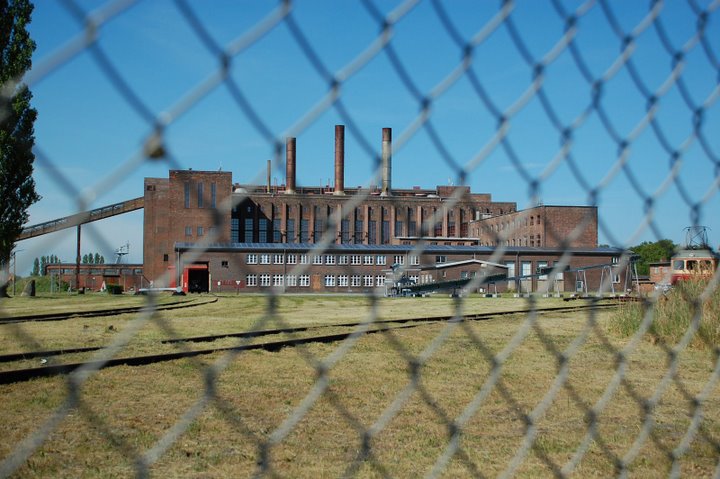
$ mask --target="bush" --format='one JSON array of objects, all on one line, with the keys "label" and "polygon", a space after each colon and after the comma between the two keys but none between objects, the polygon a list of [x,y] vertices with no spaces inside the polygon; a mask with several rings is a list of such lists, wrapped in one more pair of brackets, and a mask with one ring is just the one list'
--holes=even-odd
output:
[{"label": "bush", "polygon": [[123,293],[123,289],[122,285],[119,285],[110,284],[106,285],[107,294],[121,294]]},{"label": "bush", "polygon": [[716,288],[702,303],[700,298],[708,285],[708,280],[692,280],[681,282],[671,289],[667,295],[660,297],[656,303],[652,304],[631,303],[622,305],[618,312],[611,318],[610,329],[626,337],[634,334],[638,329],[648,309],[652,307],[652,323],[647,333],[653,342],[663,342],[669,345],[673,345],[679,342],[686,333],[699,313],[699,322],[698,329],[691,341],[692,346],[702,348],[710,348],[720,343],[720,288]]}]

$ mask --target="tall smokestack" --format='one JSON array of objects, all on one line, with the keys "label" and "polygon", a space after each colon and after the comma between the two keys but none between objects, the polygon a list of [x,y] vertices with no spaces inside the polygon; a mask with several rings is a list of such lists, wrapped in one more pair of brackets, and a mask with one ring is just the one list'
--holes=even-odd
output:
[{"label": "tall smokestack", "polygon": [[295,194],[296,180],[296,138],[292,137],[288,137],[286,141],[286,185],[285,194]]},{"label": "tall smokestack", "polygon": [[335,125],[335,184],[334,195],[344,195],[344,125]]},{"label": "tall smokestack", "polygon": [[382,128],[382,179],[381,196],[391,196],[391,167],[392,145],[391,146],[392,138],[392,128]]},{"label": "tall smokestack", "polygon": [[267,160],[267,177],[266,192],[269,193],[271,192],[271,160]]}]

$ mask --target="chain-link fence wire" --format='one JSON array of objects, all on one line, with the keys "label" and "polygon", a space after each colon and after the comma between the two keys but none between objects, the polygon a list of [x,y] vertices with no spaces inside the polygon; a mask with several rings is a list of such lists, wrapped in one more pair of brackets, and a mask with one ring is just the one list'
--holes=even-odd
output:
[{"label": "chain-link fence wire", "polygon": [[[375,169],[362,191],[348,199],[344,211],[350,212],[370,197],[370,187],[381,180],[381,156],[342,97],[344,88],[376,58],[385,55],[393,74],[416,105],[419,112],[394,141],[393,150],[400,151],[423,131],[440,159],[436,167],[448,171],[458,186],[469,184],[473,174],[499,150],[528,187],[530,204],[540,204],[542,185],[562,166],[568,168],[587,196],[587,204],[597,206],[609,184],[622,175],[631,186],[627,201],[644,207],[644,218],[634,237],[649,230],[659,239],[662,235],[655,214],[657,203],[671,186],[677,189],[694,226],[717,211],[706,211],[719,194],[720,163],[707,118],[718,113],[715,106],[720,91],[720,65],[709,26],[717,21],[719,2],[686,2],[694,20],[690,34],[680,44],[668,34],[662,1],[651,1],[642,19],[629,29],[622,20],[624,6],[604,0],[578,3],[575,9],[558,0],[545,4],[564,26],[563,32],[546,32],[556,38],[553,46],[538,57],[514,19],[515,1],[505,0],[472,35],[461,31],[450,12],[454,3],[430,1],[441,32],[453,41],[459,60],[432,89],[423,90],[393,43],[395,31],[422,2],[403,1],[388,13],[371,0],[360,2],[378,29],[360,53],[346,59],[342,68],[333,70],[309,39],[306,27],[295,17],[293,1],[281,1],[250,29],[238,33],[232,41],[222,45],[195,10],[209,6],[176,0],[172,4],[217,65],[201,81],[159,114],[145,102],[101,43],[102,29],[120,20],[139,1],[113,0],[88,13],[72,0],[63,0],[62,5],[83,31],[34,67],[22,81],[32,87],[41,81],[51,82],[60,69],[86,52],[120,97],[145,122],[145,143],[136,153],[89,187],[81,189],[64,171],[59,157],[36,147],[36,164],[50,170],[57,187],[76,203],[78,211],[86,211],[95,198],[146,163],[161,163],[172,170],[183,167],[167,140],[166,131],[217,89],[225,87],[243,116],[271,148],[273,164],[282,166],[285,138],[301,135],[330,110],[338,115]],[[581,332],[563,349],[539,321],[536,296],[527,298],[528,314],[502,350],[497,353],[463,317],[464,299],[457,298],[454,315],[417,355],[404,344],[400,335],[379,323],[378,292],[368,295],[370,314],[326,357],[319,357],[302,344],[295,346],[300,356],[316,373],[314,384],[275,430],[259,436],[217,392],[217,381],[230,365],[243,361],[241,349],[228,350],[209,366],[194,358],[189,359],[204,376],[204,387],[193,404],[149,449],[139,449],[114,431],[83,397],[83,387],[109,359],[118,356],[146,323],[156,323],[169,337],[182,337],[155,308],[155,298],[149,295],[146,309],[88,363],[67,377],[68,393],[64,403],[0,463],[0,476],[10,475],[26,462],[74,410],[101,432],[113,446],[134,462],[137,476],[149,476],[150,469],[210,406],[226,421],[256,445],[257,475],[278,475],[272,454],[322,398],[356,431],[360,446],[343,473],[352,476],[368,466],[382,477],[391,474],[372,444],[415,395],[420,397],[446,429],[446,445],[427,475],[441,476],[451,461],[460,461],[468,475],[484,477],[483,468],[463,446],[463,431],[494,392],[500,395],[524,426],[522,439],[501,475],[511,477],[532,453],[556,476],[565,476],[577,469],[593,444],[614,465],[616,474],[625,477],[649,441],[670,461],[669,475],[679,476],[681,461],[695,440],[709,443],[716,466],[710,474],[720,478],[720,437],[704,423],[704,408],[720,379],[720,347],[704,340],[712,355],[700,393],[693,393],[678,373],[681,354],[698,335],[705,303],[719,289],[717,272],[697,299],[690,299],[694,314],[690,325],[678,344],[659,343],[667,359],[666,372],[653,391],[643,391],[627,379],[630,357],[654,326],[654,305],[663,295],[653,293],[644,304],[644,315],[637,332],[620,348],[616,347],[591,311],[583,321]],[[326,92],[284,132],[273,129],[231,72],[234,60],[256,47],[264,36],[284,27],[322,82]],[[363,423],[330,388],[330,373],[366,333],[379,327],[391,348],[407,362],[409,381],[370,425]],[[490,366],[489,374],[458,417],[451,416],[423,383],[423,367],[457,331],[462,331]],[[455,155],[436,127],[443,119],[433,117],[433,106],[462,79],[497,125],[488,137],[471,139],[478,152],[466,159]],[[540,401],[527,413],[502,376],[504,364],[530,335],[536,335],[557,363],[557,375]],[[499,30],[504,28],[530,79],[524,91],[508,103],[498,102],[488,90],[474,54]],[[538,424],[563,391],[585,415],[587,429],[567,461],[558,463],[537,443]],[[558,151],[539,175],[533,174],[509,133],[514,121],[535,99],[540,102],[545,119],[561,139]],[[594,403],[589,403],[569,379],[571,359],[592,337],[599,339],[605,351],[615,359],[614,375]],[[563,122],[544,83],[547,69],[567,52],[584,82],[574,86],[588,94],[588,102],[571,122]],[[599,431],[598,420],[619,393],[628,394],[643,412],[643,421],[630,448],[619,454]],[[588,179],[582,159],[574,151],[577,135],[593,117],[617,150],[612,167],[600,181]],[[630,166],[630,150],[649,129],[670,162],[664,182],[650,194]],[[604,103],[604,93],[622,72],[630,77],[633,95],[642,98],[647,108],[626,135]],[[678,388],[688,403],[689,427],[672,447],[658,437],[655,412],[669,388]],[[577,40],[578,30],[593,27],[584,20],[597,11],[593,21],[606,21],[614,35],[618,54],[599,74],[593,73],[591,53],[584,52]],[[652,30],[658,36],[669,73],[650,84],[638,70],[634,55],[638,42]],[[670,90],[679,92],[690,120],[689,134],[679,142],[656,117]],[[680,171],[698,156],[687,153],[697,147],[714,172],[714,179],[700,199],[682,179]],[[713,87],[700,101],[683,74],[690,55],[701,55]],[[279,290],[268,289],[266,313],[249,331],[291,327],[276,311]],[[434,215],[423,222],[421,232],[426,236],[461,198],[462,190],[457,190]],[[563,242],[567,250],[554,265],[552,274],[563,271],[573,256],[568,247],[587,225],[585,220]],[[334,243],[337,218],[332,217],[326,232],[308,254],[321,255]],[[500,262],[513,229],[494,232],[496,248],[488,261]],[[231,209],[246,198],[236,193],[217,209],[216,227],[223,227]],[[38,350],[44,346],[18,324],[11,331],[19,343]],[[624,244],[601,214],[598,227],[612,244]],[[94,241],[106,250],[112,250],[107,237],[90,230]],[[481,274],[468,285],[469,290],[483,285],[487,278]],[[307,273],[309,265],[298,264],[289,274]],[[202,255],[202,248],[183,257],[188,263]],[[420,240],[412,254],[422,254],[428,243]],[[630,254],[624,253],[620,267],[630,266]],[[600,292],[610,291],[610,279],[603,281]],[[2,93],[9,97],[15,85],[7,84]],[[212,232],[200,246],[216,242]],[[253,183],[262,185],[261,169]],[[178,342],[180,352],[190,348]],[[400,275],[410,267],[402,264]],[[237,346],[249,344],[244,338]]]}]

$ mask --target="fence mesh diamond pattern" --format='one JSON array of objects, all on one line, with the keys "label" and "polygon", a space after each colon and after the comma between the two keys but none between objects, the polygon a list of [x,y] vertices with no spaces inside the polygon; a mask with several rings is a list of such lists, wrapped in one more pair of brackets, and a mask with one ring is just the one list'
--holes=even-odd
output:
[{"label": "fence mesh diamond pattern", "polygon": [[[561,198],[566,185],[574,199],[599,208],[598,229],[611,243],[622,247],[645,234],[662,239],[665,210],[683,216],[684,225],[698,226],[717,215],[720,163],[717,140],[720,86],[718,2],[661,2],[563,1],[466,4],[439,1],[357,2],[320,6],[298,1],[233,6],[239,19],[222,23],[222,5],[182,0],[163,2],[117,0],[88,9],[72,0],[54,5],[77,31],[65,44],[41,57],[22,81],[34,89],[57,82],[70,89],[64,70],[81,61],[101,86],[88,101],[103,102],[136,120],[128,127],[143,144],[114,144],[110,148],[133,153],[97,172],[92,184],[80,185],[62,159],[68,152],[45,149],[43,135],[37,136],[36,167],[50,173],[53,186],[81,212],[147,166],[182,170],[195,155],[218,155],[243,145],[210,135],[193,139],[175,135],[190,118],[208,118],[222,101],[223,121],[240,123],[267,157],[233,165],[262,185],[267,159],[279,171],[284,170],[286,138],[309,136],[331,116],[345,125],[362,164],[365,186],[377,184],[382,176],[381,154],[366,130],[376,120],[399,124],[392,154],[402,157],[403,149],[429,157],[411,164],[461,186],[488,180],[494,170],[509,173],[496,187],[524,193],[528,205],[542,204],[543,195]],[[353,325],[324,324],[323,340],[309,339],[288,316],[281,288],[268,287],[251,302],[226,307],[241,317],[259,318],[224,340],[214,354],[195,355],[195,346],[181,340],[162,346],[184,357],[182,366],[145,375],[145,368],[126,368],[122,376],[103,377],[118,356],[132,356],[139,341],[184,337],[185,326],[171,320],[162,297],[148,296],[145,306],[70,373],[48,387],[42,379],[5,386],[7,397],[47,406],[48,412],[5,434],[0,476],[104,474],[95,464],[125,464],[108,474],[216,476],[239,472],[261,476],[312,475],[382,476],[653,475],[720,477],[720,344],[703,330],[708,313],[718,312],[718,272],[692,298],[685,297],[690,319],[676,342],[661,339],[656,319],[668,295],[656,291],[642,301],[636,332],[620,338],[606,327],[607,316],[595,298],[588,309],[546,319],[539,294],[522,299],[522,310],[504,318],[506,330],[470,318],[474,305],[468,297],[455,298],[445,321],[395,323],[382,288],[372,288],[354,303],[329,303],[322,315],[332,317],[342,307],[357,308]],[[7,323],[2,332],[24,350],[45,350],[57,343],[23,323]],[[100,442],[104,446],[80,459],[84,464],[43,466],[44,461],[71,441]],[[133,48],[165,48],[183,35],[185,42],[167,50],[140,71],[126,69]],[[283,331],[293,347],[264,347],[267,357],[254,348],[268,330]],[[626,239],[617,233],[618,211],[638,212],[636,230]],[[165,61],[174,69],[186,62],[193,82],[166,84]],[[307,256],[326,254],[335,242],[333,222],[322,238],[316,238]],[[103,390],[127,403],[151,402],[141,420],[117,405]],[[509,231],[496,231],[491,262],[500,262],[508,246]],[[426,233],[461,199],[454,195],[421,226]],[[346,30],[334,28],[335,14],[358,16]],[[348,199],[350,212],[371,195],[369,187]],[[246,198],[239,191],[218,208],[226,213]],[[93,240],[108,251],[113,240],[96,228]],[[166,21],[175,30],[169,39],[151,30]],[[362,103],[375,95],[387,106],[374,112]],[[476,290],[488,280],[479,274],[467,287]],[[299,278],[311,265],[288,265]],[[186,263],[203,254],[202,247],[186,254]],[[46,388],[66,387],[53,401]],[[419,241],[412,252],[420,255],[430,243]],[[290,99],[281,89],[285,86],[303,97]],[[568,264],[569,251],[550,274]],[[630,266],[631,254],[622,254],[620,264]],[[599,166],[588,157],[612,159]],[[336,265],[347,276],[352,265]]]}]

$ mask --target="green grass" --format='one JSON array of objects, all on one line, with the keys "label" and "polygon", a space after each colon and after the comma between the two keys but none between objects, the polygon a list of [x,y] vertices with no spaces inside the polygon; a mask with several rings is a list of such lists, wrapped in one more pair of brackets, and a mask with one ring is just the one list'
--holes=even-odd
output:
[{"label": "green grass", "polygon": [[691,347],[711,349],[720,344],[720,288],[710,292],[706,296],[702,296],[708,287],[708,282],[703,280],[680,282],[664,296],[660,296],[656,302],[647,304],[633,303],[623,305],[612,319],[610,326],[613,331],[623,336],[631,336],[639,329],[644,317],[649,316],[653,319],[646,336],[653,342],[662,342],[669,345],[677,344],[692,329],[698,328],[690,343]]}]

